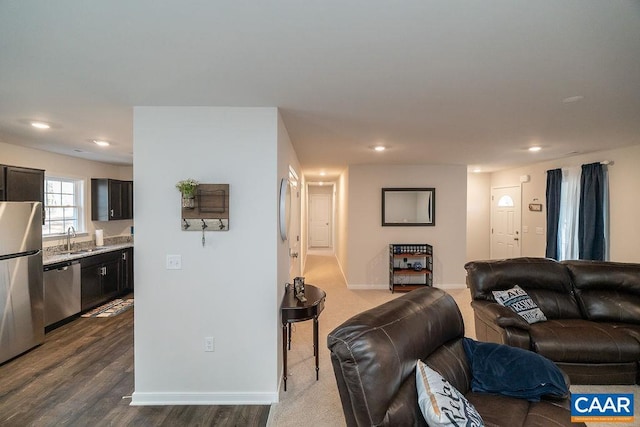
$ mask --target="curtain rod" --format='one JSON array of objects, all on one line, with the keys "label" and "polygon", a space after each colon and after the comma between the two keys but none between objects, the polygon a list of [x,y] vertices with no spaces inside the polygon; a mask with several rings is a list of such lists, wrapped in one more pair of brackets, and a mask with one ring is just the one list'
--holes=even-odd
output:
[{"label": "curtain rod", "polygon": [[[607,160],[602,160],[604,161],[597,162],[603,165],[613,165],[614,163],[613,161]],[[556,168],[557,169],[562,169],[566,167],[567,166],[565,166]],[[548,171],[543,172],[546,174]],[[595,163],[594,161],[593,163]]]}]

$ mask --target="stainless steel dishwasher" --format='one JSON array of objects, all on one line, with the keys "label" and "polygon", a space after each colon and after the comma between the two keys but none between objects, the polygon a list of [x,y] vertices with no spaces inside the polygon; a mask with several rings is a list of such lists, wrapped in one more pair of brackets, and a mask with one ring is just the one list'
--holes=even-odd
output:
[{"label": "stainless steel dishwasher", "polygon": [[53,324],[73,315],[78,314],[81,310],[81,275],[80,264],[78,260],[55,264],[44,267],[44,294],[45,316],[45,327]]}]

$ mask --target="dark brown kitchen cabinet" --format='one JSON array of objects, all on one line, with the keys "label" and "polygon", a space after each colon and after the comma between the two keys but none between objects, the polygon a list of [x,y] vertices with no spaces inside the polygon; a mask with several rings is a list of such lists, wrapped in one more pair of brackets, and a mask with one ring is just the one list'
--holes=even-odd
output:
[{"label": "dark brown kitchen cabinet", "polygon": [[81,267],[81,308],[83,311],[91,308],[99,304],[103,301],[102,294],[102,266],[93,265],[89,266]]},{"label": "dark brown kitchen cabinet", "polygon": [[44,190],[45,170],[5,165],[0,165],[0,201],[39,201],[42,203],[43,217],[43,223],[45,218],[44,199]]},{"label": "dark brown kitchen cabinet", "polygon": [[122,198],[123,202],[122,207],[123,219],[133,219],[133,181],[122,181]]},{"label": "dark brown kitchen cabinet", "polygon": [[120,285],[122,278],[122,272],[121,251],[115,251],[87,257],[81,259],[81,307],[83,311],[105,302],[118,295],[121,290]]},{"label": "dark brown kitchen cabinet", "polygon": [[91,183],[92,194],[91,199],[91,215],[93,221],[103,221],[133,219],[133,182],[112,179],[100,178],[92,178]]},{"label": "dark brown kitchen cabinet", "polygon": [[134,287],[133,268],[134,263],[133,252],[133,248],[127,248],[122,250],[121,255],[121,260],[122,266],[121,271],[122,275],[121,279],[120,288],[121,291],[133,291]]}]

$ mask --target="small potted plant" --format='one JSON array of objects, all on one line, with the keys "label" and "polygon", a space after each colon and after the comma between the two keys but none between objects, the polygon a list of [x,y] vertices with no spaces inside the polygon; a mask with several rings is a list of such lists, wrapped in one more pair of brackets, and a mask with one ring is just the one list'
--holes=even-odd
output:
[{"label": "small potted plant", "polygon": [[182,208],[193,209],[195,205],[195,193],[198,183],[196,180],[190,178],[188,179],[179,181],[176,185],[176,188],[181,192],[182,196]]}]

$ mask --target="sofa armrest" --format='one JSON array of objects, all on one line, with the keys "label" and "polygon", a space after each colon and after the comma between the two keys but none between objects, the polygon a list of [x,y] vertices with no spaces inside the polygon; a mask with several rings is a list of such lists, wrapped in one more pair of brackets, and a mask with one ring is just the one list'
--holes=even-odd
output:
[{"label": "sofa armrest", "polygon": [[[548,395],[542,396],[542,400],[554,405],[561,407],[570,411],[571,409],[571,392],[569,391],[568,395],[560,397],[556,397]],[[562,373],[567,390],[570,390],[571,385],[570,378],[566,372],[560,368],[561,373]]]},{"label": "sofa armrest", "polygon": [[530,326],[528,322],[519,315],[509,308],[494,302],[477,300],[471,302],[471,305],[474,310],[476,317],[486,323],[498,325],[503,328],[512,327],[530,331]]}]

